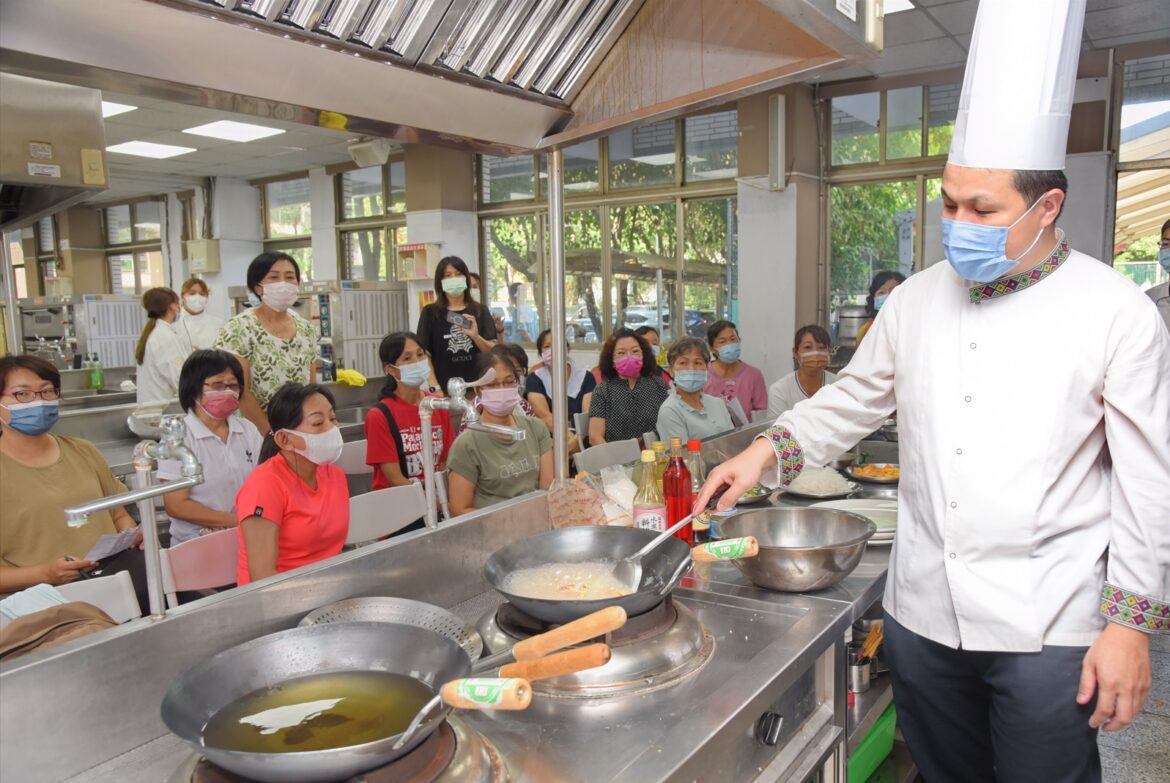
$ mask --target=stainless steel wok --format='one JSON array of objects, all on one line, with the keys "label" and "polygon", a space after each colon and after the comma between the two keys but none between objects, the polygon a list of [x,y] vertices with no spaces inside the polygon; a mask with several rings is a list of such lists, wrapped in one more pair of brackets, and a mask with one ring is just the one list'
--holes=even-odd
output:
[{"label": "stainless steel wok", "polygon": [[771,507],[741,512],[719,521],[719,532],[726,538],[754,535],[759,544],[759,554],[753,558],[734,560],[735,565],[752,583],[767,589],[786,592],[803,592],[824,589],[838,582],[854,570],[864,552],[866,543],[876,530],[876,525],[861,515],[835,509],[790,507]]},{"label": "stainless steel wok", "polygon": [[682,539],[670,538],[643,559],[643,577],[637,592],[622,597],[596,600],[554,600],[525,597],[508,592],[504,587],[507,576],[517,570],[556,563],[587,562],[601,560],[614,562],[633,554],[657,535],[655,531],[617,527],[582,526],[554,530],[519,540],[495,552],[484,566],[486,581],[519,609],[537,619],[556,624],[565,623],[610,606],[621,606],[631,618],[658,606],[692,565],[691,550]]}]

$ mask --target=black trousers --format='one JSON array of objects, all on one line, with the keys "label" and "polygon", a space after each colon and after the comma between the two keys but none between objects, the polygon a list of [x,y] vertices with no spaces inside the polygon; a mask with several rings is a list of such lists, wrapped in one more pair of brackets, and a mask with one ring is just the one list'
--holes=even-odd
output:
[{"label": "black trousers", "polygon": [[1038,653],[976,652],[952,649],[902,628],[887,612],[885,616],[883,648],[890,667],[897,716],[909,750],[926,783],[1096,783],[1102,780],[1096,730],[1088,725],[1095,704],[1078,705],[1075,699],[1086,648],[1046,646]]}]

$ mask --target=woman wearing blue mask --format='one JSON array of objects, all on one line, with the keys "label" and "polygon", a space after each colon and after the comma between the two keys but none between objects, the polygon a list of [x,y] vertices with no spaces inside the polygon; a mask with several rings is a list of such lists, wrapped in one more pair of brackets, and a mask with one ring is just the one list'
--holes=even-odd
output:
[{"label": "woman wearing blue mask", "polygon": [[734,426],[740,427],[750,423],[753,414],[758,411],[766,411],[768,404],[766,383],[761,372],[741,359],[742,344],[736,324],[726,320],[720,320],[709,326],[707,338],[714,360],[709,367],[708,380],[702,391],[725,400]]},{"label": "woman wearing blue mask", "polygon": [[856,345],[860,343],[873,324],[879,312],[893,290],[907,279],[904,274],[896,271],[886,270],[876,273],[871,282],[865,304],[868,317],[867,321],[860,327],[856,341]]},{"label": "woman wearing blue mask", "polygon": [[[64,508],[122,492],[127,489],[111,472],[103,456],[91,442],[79,438],[56,436],[49,432],[58,419],[61,375],[53,365],[37,357],[8,355],[0,359],[0,561],[0,597],[42,583],[57,585],[73,582],[99,563],[84,558],[100,536],[135,527],[134,521],[123,508],[94,513],[85,526],[71,527],[65,523]],[[136,560],[117,570],[129,570],[138,583],[144,575],[142,554],[135,549],[124,555],[114,555],[122,561]]]},{"label": "woman wearing blue mask", "polygon": [[668,442],[673,436],[684,440],[703,439],[732,429],[732,422],[726,405],[722,399],[702,392],[708,380],[709,350],[704,341],[694,337],[684,337],[672,344],[667,353],[668,362],[674,377],[674,393],[668,397],[659,410],[656,430],[661,440]]},{"label": "woman wearing blue mask", "polygon": [[[1166,325],[1170,329],[1170,280],[1147,289],[1146,293],[1155,303]],[[1160,243],[1158,254],[1158,260],[1161,267],[1166,273],[1170,273],[1170,220],[1166,220],[1161,227]]]}]

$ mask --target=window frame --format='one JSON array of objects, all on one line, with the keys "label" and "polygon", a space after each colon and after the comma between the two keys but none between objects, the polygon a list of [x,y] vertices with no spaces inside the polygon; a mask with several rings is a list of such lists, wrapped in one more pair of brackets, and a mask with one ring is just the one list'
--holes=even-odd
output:
[{"label": "window frame", "polygon": [[[112,293],[115,289],[113,271],[110,264],[112,256],[129,254],[133,260],[135,283],[135,290],[131,292],[123,291],[122,295],[141,296],[148,289],[143,284],[143,275],[149,265],[144,254],[158,251],[162,256],[162,272],[163,280],[159,285],[166,286],[171,284],[171,271],[164,251],[167,232],[167,211],[164,195],[155,195],[130,200],[98,204],[93,207],[98,210],[105,253],[106,277],[107,290]],[[152,202],[159,203],[159,216],[160,238],[143,240],[135,238],[135,223],[137,216],[137,204]],[[109,242],[108,209],[129,205],[130,216],[131,241],[124,243],[113,243]]]},{"label": "window frame", "polygon": [[[407,211],[393,211],[391,197],[393,189],[392,174],[392,164],[405,163],[404,155],[391,155],[386,163],[379,166],[381,175],[383,212],[379,215],[345,218],[344,213],[343,182],[345,174],[363,167],[345,165],[332,170],[334,194],[336,246],[339,280],[354,280],[346,247],[349,234],[361,231],[381,230],[387,255],[386,279],[362,282],[397,282],[397,230],[407,227]],[[405,194],[405,177],[402,188]]]}]

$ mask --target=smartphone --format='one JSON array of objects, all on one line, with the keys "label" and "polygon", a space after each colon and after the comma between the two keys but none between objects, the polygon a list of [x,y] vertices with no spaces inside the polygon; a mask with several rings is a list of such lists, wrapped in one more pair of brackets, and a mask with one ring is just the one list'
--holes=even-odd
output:
[{"label": "smartphone", "polygon": [[469,328],[469,317],[454,311],[447,311],[446,318],[450,324],[464,328]]}]

